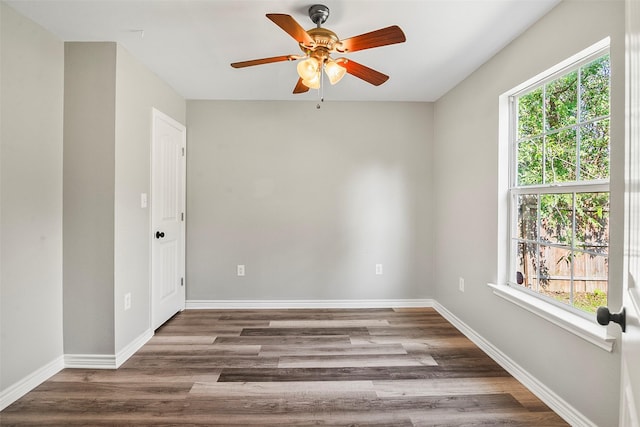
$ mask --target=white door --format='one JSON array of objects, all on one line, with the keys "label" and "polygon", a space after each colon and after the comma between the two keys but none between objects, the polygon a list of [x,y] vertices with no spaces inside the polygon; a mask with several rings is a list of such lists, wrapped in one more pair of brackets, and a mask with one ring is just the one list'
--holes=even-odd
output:
[{"label": "white door", "polygon": [[626,75],[627,109],[626,161],[625,193],[627,204],[626,209],[625,234],[627,238],[625,253],[625,268],[623,284],[623,305],[626,311],[626,332],[622,334],[621,355],[621,402],[620,425],[626,427],[640,427],[640,326],[639,322],[640,308],[640,3],[636,0],[626,0],[627,23],[626,28],[626,58],[627,62]]},{"label": "white door", "polygon": [[184,284],[185,270],[185,230],[186,156],[186,130],[184,126],[154,108],[153,113],[152,144],[151,225],[152,255],[151,278],[151,308],[152,328],[156,329],[176,313],[183,310],[185,306],[185,288]]}]

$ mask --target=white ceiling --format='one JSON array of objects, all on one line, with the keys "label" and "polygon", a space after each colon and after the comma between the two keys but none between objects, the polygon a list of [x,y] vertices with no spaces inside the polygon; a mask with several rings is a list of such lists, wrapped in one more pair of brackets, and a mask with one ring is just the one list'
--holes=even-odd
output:
[{"label": "white ceiling", "polygon": [[[22,14],[43,26],[64,41],[116,41],[187,99],[246,100],[275,100],[318,99],[318,92],[313,90],[301,95],[291,94],[297,80],[295,63],[283,62],[240,69],[230,68],[230,62],[300,53],[296,41],[265,17],[266,13],[289,13],[306,29],[314,27],[306,12],[314,0],[14,0],[6,2]],[[555,6],[558,0],[322,0],[330,9],[329,19],[323,26],[335,31],[341,39],[396,24],[402,28],[407,38],[405,43],[356,52],[348,56],[354,60],[389,75],[390,79],[378,88],[348,74],[337,86],[325,85],[324,94],[326,100],[363,101],[435,101],[462,80]]]}]

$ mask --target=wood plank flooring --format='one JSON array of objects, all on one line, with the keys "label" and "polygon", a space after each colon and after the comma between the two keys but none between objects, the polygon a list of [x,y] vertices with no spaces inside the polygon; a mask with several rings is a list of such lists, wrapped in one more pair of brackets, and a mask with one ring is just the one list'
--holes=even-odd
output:
[{"label": "wood plank flooring", "polygon": [[419,309],[227,310],[191,310],[180,313],[159,329],[154,337],[118,370],[89,370],[65,369],[0,413],[0,425],[121,425],[334,426],[566,426],[565,422],[431,308]]}]

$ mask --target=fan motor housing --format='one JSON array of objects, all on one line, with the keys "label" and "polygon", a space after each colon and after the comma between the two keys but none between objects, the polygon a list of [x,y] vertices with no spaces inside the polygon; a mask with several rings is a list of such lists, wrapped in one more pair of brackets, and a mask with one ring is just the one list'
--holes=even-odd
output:
[{"label": "fan motor housing", "polygon": [[311,37],[314,41],[314,46],[310,48],[313,50],[317,47],[321,47],[325,48],[330,51],[333,51],[336,45],[340,41],[337,35],[332,31],[328,29],[324,28],[314,28],[307,31],[307,32]]}]

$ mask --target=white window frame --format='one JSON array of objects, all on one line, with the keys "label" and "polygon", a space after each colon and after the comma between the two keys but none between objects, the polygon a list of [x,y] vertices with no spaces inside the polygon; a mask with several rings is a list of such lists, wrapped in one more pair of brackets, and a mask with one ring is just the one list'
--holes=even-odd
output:
[{"label": "white window frame", "polygon": [[532,291],[510,281],[509,278],[513,277],[515,256],[512,252],[511,236],[515,233],[516,221],[512,216],[515,209],[514,204],[518,194],[545,193],[562,193],[586,191],[592,192],[603,191],[609,192],[609,180],[604,180],[584,185],[577,182],[555,184],[551,187],[544,185],[531,185],[515,188],[517,171],[514,170],[516,157],[515,146],[516,119],[515,102],[516,97],[557,78],[586,64],[609,52],[610,38],[606,38],[549,69],[526,81],[502,95],[499,101],[500,127],[499,131],[500,147],[500,175],[499,224],[502,228],[499,233],[499,252],[498,279],[496,284],[489,284],[495,294],[533,313],[607,351],[612,351],[615,338],[607,334],[606,329],[595,323],[595,317],[560,302],[554,301],[537,292]]}]

